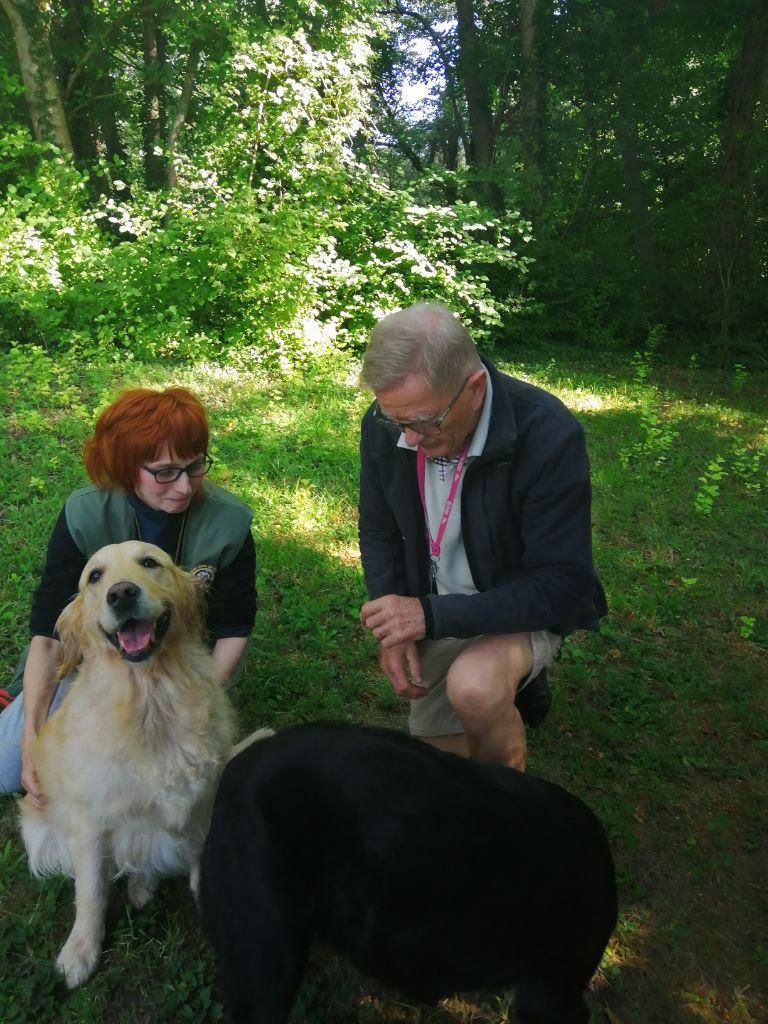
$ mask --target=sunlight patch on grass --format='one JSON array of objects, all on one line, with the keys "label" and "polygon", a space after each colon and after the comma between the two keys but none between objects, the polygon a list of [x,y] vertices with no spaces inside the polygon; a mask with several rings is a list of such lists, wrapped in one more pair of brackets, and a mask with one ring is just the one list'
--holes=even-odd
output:
[{"label": "sunlight patch on grass", "polygon": [[341,565],[350,566],[358,566],[360,563],[360,556],[358,544],[354,542],[355,543],[333,545],[328,551]]},{"label": "sunlight patch on grass", "polygon": [[579,388],[563,388],[557,389],[557,395],[569,408],[573,413],[586,412],[622,411],[634,409],[637,403],[631,396],[612,390],[602,393]]},{"label": "sunlight patch on grass", "polygon": [[248,488],[239,488],[246,500],[254,502],[256,530],[266,538],[278,533],[283,537],[311,543],[320,534],[325,552],[329,553],[328,542],[331,538],[339,543],[341,554],[338,560],[345,564],[350,564],[353,547],[355,560],[359,559],[356,542],[356,516],[345,496],[322,491],[304,479],[288,485],[283,481],[273,482],[259,479],[252,481]]},{"label": "sunlight patch on grass", "polygon": [[260,410],[257,418],[262,424],[268,424],[274,429],[287,432],[295,429],[296,425],[302,420],[302,410],[270,402],[269,408]]},{"label": "sunlight patch on grass", "polygon": [[621,969],[627,967],[644,967],[646,959],[643,951],[647,947],[652,929],[650,911],[636,907],[631,910],[620,914],[616,929],[601,962],[601,968],[608,978],[612,977]]},{"label": "sunlight patch on grass", "polygon": [[326,529],[326,520],[324,502],[315,488],[307,485],[297,484],[289,497],[291,513],[289,518],[294,527],[294,534],[312,533],[319,529]]},{"label": "sunlight patch on grass", "polygon": [[754,1016],[750,1007],[750,996],[747,991],[739,989],[734,990],[731,1006],[724,1012],[722,995],[715,989],[701,982],[681,990],[680,995],[681,1001],[686,1011],[703,1024],[758,1024],[758,1018]]}]

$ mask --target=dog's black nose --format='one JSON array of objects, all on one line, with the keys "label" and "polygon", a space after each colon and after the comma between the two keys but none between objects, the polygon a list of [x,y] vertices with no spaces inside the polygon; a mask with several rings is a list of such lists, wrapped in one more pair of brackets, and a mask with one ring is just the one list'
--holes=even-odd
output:
[{"label": "dog's black nose", "polygon": [[132,609],[140,593],[140,588],[136,585],[127,581],[122,581],[112,585],[107,592],[106,599],[108,605],[114,609],[120,611],[126,611]]}]

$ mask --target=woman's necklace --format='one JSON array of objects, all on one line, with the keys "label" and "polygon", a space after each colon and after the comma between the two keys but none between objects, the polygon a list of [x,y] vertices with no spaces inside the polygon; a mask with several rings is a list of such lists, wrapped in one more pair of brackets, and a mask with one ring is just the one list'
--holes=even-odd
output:
[{"label": "woman's necklace", "polygon": [[[181,548],[186,526],[188,509],[182,515],[181,525],[179,531],[175,552],[173,556],[174,564],[178,565]],[[138,540],[144,540],[141,530],[138,516],[135,509],[131,505],[137,537]]]}]

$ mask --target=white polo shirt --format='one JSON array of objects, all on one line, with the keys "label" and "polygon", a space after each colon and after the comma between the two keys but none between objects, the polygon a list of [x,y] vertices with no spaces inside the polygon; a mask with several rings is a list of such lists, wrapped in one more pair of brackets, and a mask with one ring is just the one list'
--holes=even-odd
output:
[{"label": "white polo shirt", "polygon": [[[466,462],[458,485],[453,504],[440,545],[440,555],[437,561],[437,594],[471,594],[477,592],[470,570],[462,537],[461,524],[461,494],[468,463],[482,454],[486,443],[490,419],[492,398],[492,385],[489,373],[486,368],[486,388],[484,404],[477,426],[471,440]],[[459,458],[451,459],[426,457],[425,462],[425,499],[430,533],[434,539],[438,531]],[[405,435],[401,434],[397,445],[415,452],[419,446],[406,445]]]}]

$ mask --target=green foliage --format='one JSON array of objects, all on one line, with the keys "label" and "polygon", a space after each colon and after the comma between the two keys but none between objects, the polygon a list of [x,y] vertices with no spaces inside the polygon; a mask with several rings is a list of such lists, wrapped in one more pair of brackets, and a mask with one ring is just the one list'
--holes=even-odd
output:
[{"label": "green foliage", "polygon": [[383,181],[366,175],[357,177],[357,188],[344,219],[325,240],[325,251],[317,254],[311,262],[311,275],[320,296],[319,316],[330,319],[342,337],[354,341],[356,334],[367,331],[381,315],[416,301],[439,300],[460,311],[476,342],[489,347],[505,327],[505,318],[513,315],[522,302],[494,294],[489,281],[490,274],[505,275],[510,285],[526,274],[529,258],[518,254],[528,227],[518,212],[494,217],[471,200],[448,206],[423,205],[406,189],[391,190]]},{"label": "green foliage", "polygon": [[755,617],[744,615],[740,615],[738,620],[739,622],[739,636],[743,639],[747,640],[752,637],[757,621]]},{"label": "green foliage", "polygon": [[88,213],[84,199],[85,178],[74,170],[65,158],[31,142],[19,130],[0,138],[0,166],[8,167],[29,164],[31,169],[16,174],[17,181],[7,183],[5,201],[0,208],[0,247],[2,266],[0,277],[0,342],[20,341],[51,344],[66,326],[68,308],[74,299],[71,283],[91,279],[95,272],[95,259],[104,247],[93,215]]},{"label": "green foliage", "polygon": [[730,472],[735,477],[740,480],[748,493],[759,494],[763,489],[768,484],[768,453],[764,450],[753,450],[739,445],[735,450]]},{"label": "green foliage", "polygon": [[630,450],[624,449],[619,450],[619,460],[624,468],[628,468],[633,459],[651,457],[658,469],[666,461],[668,453],[678,436],[678,432],[671,427],[652,406],[646,404],[641,409],[640,421],[641,425],[641,438],[634,444]]},{"label": "green foliage", "polygon": [[[460,310],[480,341],[490,345],[499,328],[521,305],[514,284],[527,269],[528,258],[519,253],[529,228],[517,213],[495,218],[468,201],[449,206],[426,204],[406,189],[394,190],[355,153],[367,114],[368,31],[354,17],[325,36],[298,27],[269,29],[253,37],[235,30],[230,51],[210,63],[201,91],[202,110],[188,133],[188,151],[177,156],[178,186],[171,191],[147,191],[134,158],[79,171],[65,157],[30,142],[20,129],[0,139],[0,169],[15,170],[0,217],[3,274],[0,278],[0,347],[22,342],[91,359],[101,353],[121,359],[237,359],[270,364],[301,359],[304,350],[357,344],[382,312],[424,298],[438,298]],[[494,288],[491,277],[507,279],[504,290]]]},{"label": "green foliage", "polygon": [[735,391],[740,391],[744,389],[748,379],[748,373],[744,364],[740,363],[736,363],[733,368],[732,381],[732,386]]},{"label": "green foliage", "polygon": [[638,392],[641,396],[640,407],[640,439],[629,448],[619,448],[619,461],[626,470],[634,459],[652,459],[658,470],[667,460],[668,454],[679,434],[668,422],[658,408],[658,391],[649,381],[653,357],[657,354],[662,345],[665,331],[657,325],[650,331],[644,352],[636,351],[632,358],[633,378]]},{"label": "green foliage", "polygon": [[728,473],[724,468],[725,459],[723,455],[718,455],[709,462],[704,473],[698,477],[699,487],[694,496],[694,507],[699,514],[710,517],[716,500],[720,493],[720,483]]}]

